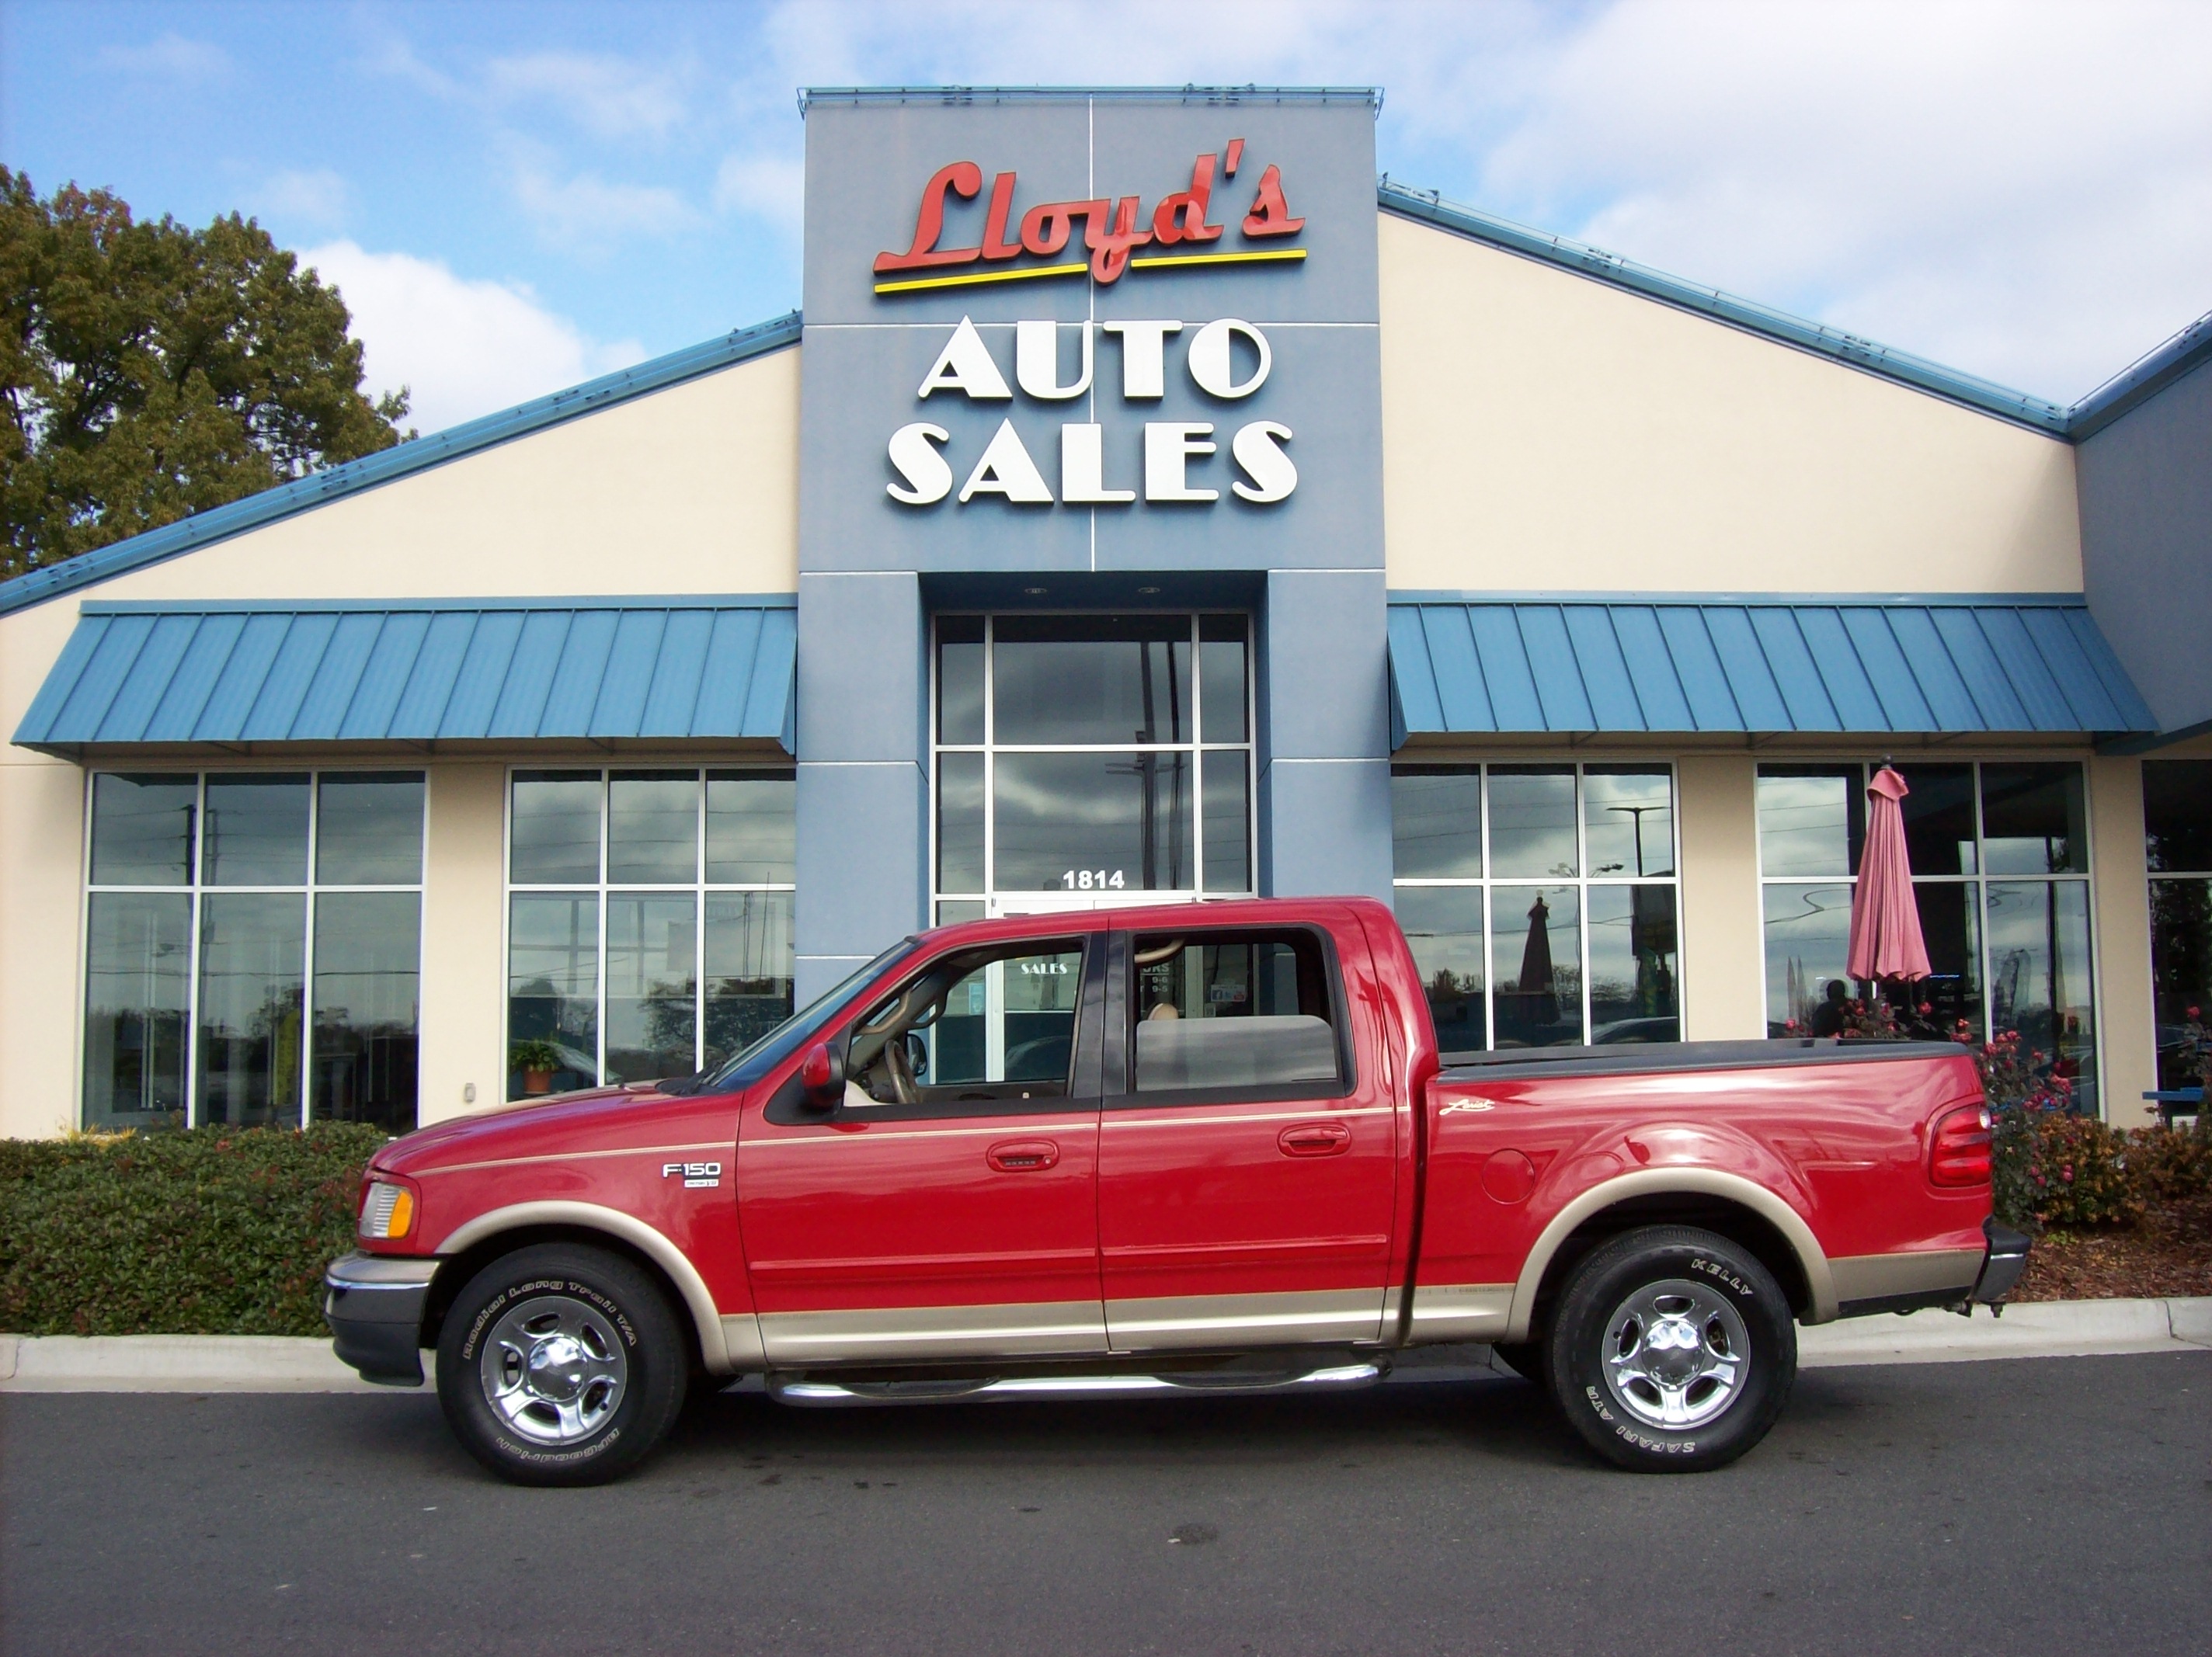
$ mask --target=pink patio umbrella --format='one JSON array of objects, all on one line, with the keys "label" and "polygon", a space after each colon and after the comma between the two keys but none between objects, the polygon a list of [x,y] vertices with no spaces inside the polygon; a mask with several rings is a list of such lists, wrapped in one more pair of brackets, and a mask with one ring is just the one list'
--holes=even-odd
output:
[{"label": "pink patio umbrella", "polygon": [[1899,802],[1911,791],[1897,770],[1885,764],[1869,786],[1869,822],[1853,900],[1846,970],[1854,980],[1916,980],[1929,977],[1931,971],[1917,909]]}]

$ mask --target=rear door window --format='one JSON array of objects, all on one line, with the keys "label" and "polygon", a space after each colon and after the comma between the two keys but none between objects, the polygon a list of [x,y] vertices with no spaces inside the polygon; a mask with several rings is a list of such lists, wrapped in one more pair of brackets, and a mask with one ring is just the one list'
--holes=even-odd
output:
[{"label": "rear door window", "polygon": [[1133,1094],[1201,1093],[1227,1098],[1289,1093],[1310,1098],[1347,1091],[1351,1078],[1329,951],[1319,935],[1299,928],[1263,932],[1188,932],[1138,936],[1132,940],[1129,1051]]}]

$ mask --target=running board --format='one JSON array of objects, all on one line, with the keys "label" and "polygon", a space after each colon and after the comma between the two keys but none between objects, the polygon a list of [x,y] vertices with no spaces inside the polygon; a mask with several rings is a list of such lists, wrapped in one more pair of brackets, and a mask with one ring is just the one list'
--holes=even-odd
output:
[{"label": "running board", "polygon": [[1319,1390],[1350,1390],[1374,1384],[1386,1373],[1381,1363],[1358,1363],[1294,1373],[1275,1372],[1243,1378],[1205,1372],[1164,1375],[1112,1375],[836,1382],[814,1379],[768,1379],[767,1392],[779,1402],[805,1408],[973,1401],[1053,1401],[1167,1395],[1291,1395]]}]

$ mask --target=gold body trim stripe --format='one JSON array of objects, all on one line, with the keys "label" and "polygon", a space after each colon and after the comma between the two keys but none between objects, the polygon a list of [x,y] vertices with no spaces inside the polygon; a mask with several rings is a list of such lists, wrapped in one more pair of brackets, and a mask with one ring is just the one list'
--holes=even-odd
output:
[{"label": "gold body trim stripe", "polygon": [[1413,1291],[1409,1342],[1414,1344],[1463,1341],[1494,1341],[1505,1338],[1516,1285],[1510,1284],[1419,1284]]},{"label": "gold body trim stripe", "polygon": [[1106,1302],[1106,1324],[1115,1351],[1235,1346],[1250,1342],[1265,1346],[1323,1342],[1372,1342],[1380,1338],[1386,1291],[1380,1283],[1374,1289],[1118,1300]]},{"label": "gold body trim stripe", "polygon": [[1972,1288],[1980,1273],[1985,1251],[1980,1248],[1931,1250],[1834,1259],[1829,1263],[1839,1302],[1956,1289],[1962,1293]]},{"label": "gold body trim stripe", "polygon": [[780,1366],[809,1363],[1035,1356],[1098,1356],[1107,1350],[1106,1333],[1099,1302],[881,1308],[759,1314],[760,1337],[768,1363]]}]

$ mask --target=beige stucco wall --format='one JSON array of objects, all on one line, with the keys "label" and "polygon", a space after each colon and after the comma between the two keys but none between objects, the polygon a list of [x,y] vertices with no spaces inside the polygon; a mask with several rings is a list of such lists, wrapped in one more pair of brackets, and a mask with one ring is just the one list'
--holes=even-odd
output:
[{"label": "beige stucco wall", "polygon": [[[76,623],[80,600],[366,598],[776,593],[796,591],[799,352],[793,348],[602,410],[0,617],[0,742],[17,726]],[[48,1134],[75,1121],[81,990],[82,770],[67,762],[0,745],[0,1135]],[[501,942],[501,766],[439,761],[430,764],[422,1053],[423,1120],[453,1114],[471,1080],[486,1102],[502,1090]]]},{"label": "beige stucco wall", "polygon": [[2136,1126],[2155,1120],[2155,1112],[2140,1096],[2157,1086],[2149,917],[2142,760],[2134,758],[2092,757],[2087,767],[2097,998],[2104,1116],[2116,1126]]},{"label": "beige stucco wall", "polygon": [[1765,1036],[1762,916],[1756,859],[1755,761],[1746,755],[1687,757],[1677,761],[1681,857],[1681,968],[1686,1040],[1754,1039]]},{"label": "beige stucco wall", "polygon": [[2066,444],[1840,364],[1433,227],[1385,214],[1380,219],[1386,559],[1392,589],[1760,592],[2081,592],[2082,586],[2073,452]]},{"label": "beige stucco wall", "polygon": [[421,992],[418,1115],[424,1125],[502,1098],[504,1087],[503,852],[505,766],[495,762],[447,762],[431,766],[428,787]]}]

